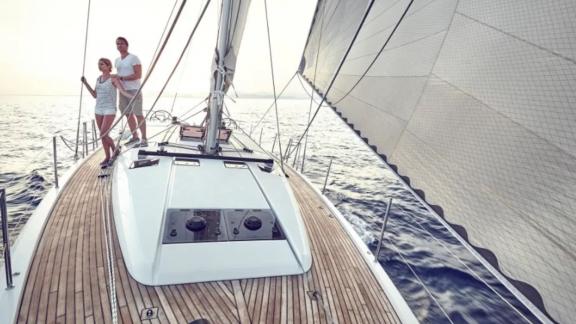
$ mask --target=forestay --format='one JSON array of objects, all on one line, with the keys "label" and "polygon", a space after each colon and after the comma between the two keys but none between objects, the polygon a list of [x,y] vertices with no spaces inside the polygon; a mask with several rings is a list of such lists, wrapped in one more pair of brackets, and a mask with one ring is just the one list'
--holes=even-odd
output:
[{"label": "forestay", "polygon": [[[573,0],[543,1],[400,0],[375,2],[327,98],[335,110],[391,164],[398,165],[399,173],[410,177],[412,187],[424,190],[428,202],[442,207],[447,221],[465,226],[470,243],[494,251],[498,260],[489,260],[514,282],[525,295],[559,322],[571,322],[576,315],[576,252],[576,96],[576,4]],[[342,59],[364,2],[350,1],[320,1],[306,47],[300,72],[324,95],[334,74],[337,60]],[[348,12],[350,6],[359,8]]]}]

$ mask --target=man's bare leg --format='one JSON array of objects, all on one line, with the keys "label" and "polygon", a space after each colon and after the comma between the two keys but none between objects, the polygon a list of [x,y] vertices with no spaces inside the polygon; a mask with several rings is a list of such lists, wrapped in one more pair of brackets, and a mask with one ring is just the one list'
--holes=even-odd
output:
[{"label": "man's bare leg", "polygon": [[139,127],[142,137],[142,141],[147,141],[146,128],[146,121],[144,116],[140,116],[136,115],[136,117]]},{"label": "man's bare leg", "polygon": [[140,138],[138,137],[137,128],[137,122],[134,114],[128,114],[126,117],[129,128],[132,134],[132,140]]}]

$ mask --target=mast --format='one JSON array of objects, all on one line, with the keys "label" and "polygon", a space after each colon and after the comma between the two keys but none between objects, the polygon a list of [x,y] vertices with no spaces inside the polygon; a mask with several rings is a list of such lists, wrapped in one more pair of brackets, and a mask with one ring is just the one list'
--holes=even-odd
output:
[{"label": "mast", "polygon": [[223,0],[222,5],[220,19],[218,38],[215,58],[216,70],[215,75],[213,75],[214,80],[210,97],[209,114],[207,122],[207,127],[204,148],[206,154],[217,154],[219,147],[218,138],[225,92],[225,72],[226,74],[225,60],[229,37],[230,30],[231,0]]}]

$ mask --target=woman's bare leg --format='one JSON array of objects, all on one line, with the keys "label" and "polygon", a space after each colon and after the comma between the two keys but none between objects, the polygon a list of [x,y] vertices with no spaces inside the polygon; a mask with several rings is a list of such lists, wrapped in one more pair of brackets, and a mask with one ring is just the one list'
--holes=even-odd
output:
[{"label": "woman's bare leg", "polygon": [[104,116],[102,115],[95,114],[95,117],[97,125],[99,131],[101,131],[101,127],[103,119]]},{"label": "woman's bare leg", "polygon": [[95,116],[97,125],[100,132],[101,140],[104,152],[105,152],[106,158],[104,159],[108,160],[109,158],[109,153],[107,147],[107,143],[103,137],[102,136],[103,132],[102,128],[104,123],[105,117],[105,115],[100,115],[96,114]]},{"label": "woman's bare leg", "polygon": [[104,115],[103,118],[101,127],[100,132],[102,138],[102,142],[105,152],[107,161],[114,154],[115,148],[114,142],[110,136],[109,137],[110,128],[113,123],[115,118],[115,113],[114,115],[110,114],[111,115]]}]

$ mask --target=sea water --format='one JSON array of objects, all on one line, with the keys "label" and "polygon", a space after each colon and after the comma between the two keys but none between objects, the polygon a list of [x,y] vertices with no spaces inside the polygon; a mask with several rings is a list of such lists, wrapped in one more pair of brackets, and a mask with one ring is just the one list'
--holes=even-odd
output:
[{"label": "sea water", "polygon": [[[424,323],[522,323],[533,319],[520,304],[442,224],[439,220],[424,207],[384,164],[381,160],[330,108],[322,107],[311,125],[306,141],[300,143],[300,158],[306,149],[304,165],[299,159],[290,158],[288,163],[300,169],[321,191],[331,161],[331,170],[327,181],[325,194],[352,225],[355,230],[372,251],[376,251],[388,199],[394,199],[378,260],[403,295],[419,320]],[[67,97],[57,96],[0,96],[0,188],[5,188],[7,193],[10,235],[13,241],[54,181],[53,162],[53,136],[57,139],[58,171],[61,176],[75,161],[76,151],[74,144],[79,131],[81,137],[85,120],[89,133],[92,128],[93,100],[89,98]],[[247,132],[266,149],[274,149],[275,154],[285,153],[290,140],[295,143],[305,130],[311,117],[316,111],[317,105],[304,98],[281,99],[274,107],[270,98],[243,98],[227,104],[228,123],[236,124]],[[154,116],[163,118],[170,115],[188,117],[196,111],[191,109],[203,100],[196,98],[180,98],[175,101],[169,97],[160,99],[154,110],[164,110]]]}]

